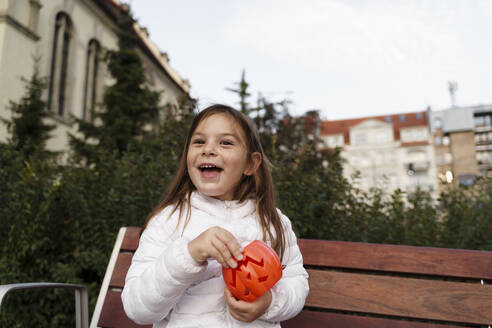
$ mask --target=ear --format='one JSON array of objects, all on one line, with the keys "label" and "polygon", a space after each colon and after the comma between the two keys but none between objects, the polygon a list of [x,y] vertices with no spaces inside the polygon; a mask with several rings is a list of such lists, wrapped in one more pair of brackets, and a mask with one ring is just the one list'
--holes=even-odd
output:
[{"label": "ear", "polygon": [[255,173],[259,167],[262,161],[262,156],[260,152],[253,152],[251,155],[250,159],[250,163],[246,169],[245,168],[244,174],[248,176],[255,174]]}]

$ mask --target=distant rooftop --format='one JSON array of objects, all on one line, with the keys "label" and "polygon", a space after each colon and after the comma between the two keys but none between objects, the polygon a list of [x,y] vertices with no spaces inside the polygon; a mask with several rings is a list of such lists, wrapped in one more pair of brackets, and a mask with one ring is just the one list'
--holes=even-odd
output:
[{"label": "distant rooftop", "polygon": [[471,131],[475,129],[474,120],[474,114],[492,112],[492,105],[481,105],[461,107],[458,106],[436,111],[431,111],[431,131],[433,132],[436,128],[441,127],[443,132],[446,133],[464,131]]},{"label": "distant rooftop", "polygon": [[378,120],[383,122],[393,124],[393,132],[395,140],[400,140],[400,129],[408,127],[427,126],[428,123],[427,118],[427,111],[422,111],[418,112],[401,113],[386,115],[372,116],[349,119],[342,120],[324,121],[321,122],[320,135],[343,134],[346,143],[350,142],[349,132],[351,127],[355,126],[367,120]]},{"label": "distant rooftop", "polygon": [[[171,80],[179,89],[188,94],[190,90],[190,84],[188,80],[182,78],[169,64],[169,58],[167,53],[161,51],[156,44],[150,40],[147,29],[139,25],[136,21],[134,24],[134,29],[139,41],[139,48],[150,57],[153,61]],[[116,21],[121,14],[128,11],[128,5],[120,2],[119,0],[94,0],[106,13]]]}]

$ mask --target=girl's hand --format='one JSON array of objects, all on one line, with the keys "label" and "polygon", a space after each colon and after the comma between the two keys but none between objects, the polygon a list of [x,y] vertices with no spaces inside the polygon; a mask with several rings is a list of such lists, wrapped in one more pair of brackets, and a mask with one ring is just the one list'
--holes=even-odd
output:
[{"label": "girl's hand", "polygon": [[235,257],[238,261],[242,259],[242,248],[234,236],[228,231],[222,228],[216,226],[208,229],[202,233],[188,244],[188,249],[193,259],[199,263],[204,263],[207,259],[212,258],[218,261],[223,266],[226,268],[232,267],[234,268],[238,265],[234,259]]},{"label": "girl's hand", "polygon": [[271,303],[272,299],[271,291],[270,290],[252,302],[246,302],[241,300],[237,300],[226,287],[225,289],[225,299],[229,307],[229,311],[234,318],[240,321],[247,322],[251,322],[255,320],[265,313]]}]

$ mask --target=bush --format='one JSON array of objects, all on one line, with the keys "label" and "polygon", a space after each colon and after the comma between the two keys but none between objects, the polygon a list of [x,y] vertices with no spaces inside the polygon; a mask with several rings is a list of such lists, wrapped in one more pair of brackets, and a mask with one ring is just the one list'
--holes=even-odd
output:
[{"label": "bush", "polygon": [[[97,152],[96,165],[84,166],[75,163],[59,166],[54,162],[40,161],[33,158],[26,162],[21,153],[3,144],[0,154],[0,235],[0,284],[35,281],[53,281],[85,284],[89,290],[91,314],[93,309],[119,227],[133,225],[142,226],[147,215],[158,202],[170,184],[176,170],[181,148],[184,141],[178,137],[190,118],[186,115],[179,120],[170,119],[152,139],[133,143],[123,155],[101,151]],[[27,291],[9,295],[0,316],[0,327],[65,327],[74,325],[73,306],[73,295],[69,298],[66,290],[49,291]],[[174,141],[162,144],[164,134]]]},{"label": "bush", "polygon": [[[53,162],[31,160],[26,162],[20,153],[6,146],[1,146],[0,159],[0,284],[33,281],[54,281],[86,284],[89,289],[91,312],[94,306],[118,229],[122,226],[143,225],[147,215],[158,202],[173,178],[184,140],[177,137],[187,124],[187,119],[180,121],[169,121],[167,132],[163,131],[145,142],[132,144],[121,157],[116,153],[99,152],[96,166],[65,165],[59,167]],[[471,188],[461,187],[442,194],[437,204],[433,202],[429,194],[421,191],[408,195],[398,191],[388,197],[380,189],[365,193],[350,185],[341,173],[341,163],[337,152],[316,156],[307,142],[299,151],[295,161],[286,163],[282,156],[271,154],[279,208],[289,216],[299,237],[325,239],[492,250],[490,239],[491,221],[488,215],[492,210],[490,181],[481,181]],[[9,297],[0,317],[0,326],[11,327],[49,326],[53,327],[73,325],[73,297],[70,292],[59,290],[52,292],[43,291],[15,294]],[[25,318],[29,321],[18,323]]]}]

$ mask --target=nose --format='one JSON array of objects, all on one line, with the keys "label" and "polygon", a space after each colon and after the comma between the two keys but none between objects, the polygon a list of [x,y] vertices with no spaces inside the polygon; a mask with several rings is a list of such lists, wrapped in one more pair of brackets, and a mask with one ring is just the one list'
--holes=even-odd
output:
[{"label": "nose", "polygon": [[211,142],[207,142],[204,146],[203,150],[202,155],[209,156],[214,156],[216,154],[215,145]]}]

